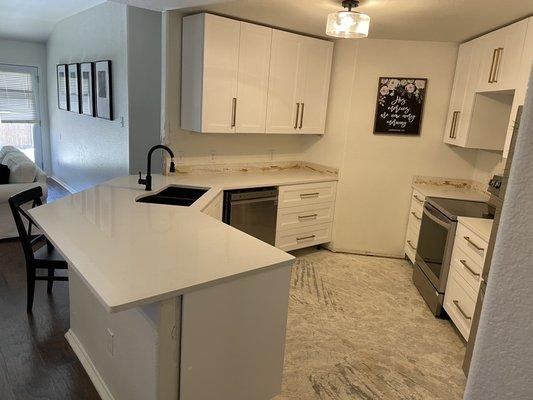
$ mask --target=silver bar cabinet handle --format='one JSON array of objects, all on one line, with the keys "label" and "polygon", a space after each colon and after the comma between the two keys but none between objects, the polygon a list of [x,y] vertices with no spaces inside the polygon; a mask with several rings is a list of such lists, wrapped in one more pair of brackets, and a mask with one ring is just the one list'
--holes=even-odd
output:
[{"label": "silver bar cabinet handle", "polygon": [[493,55],[490,72],[489,71],[489,76],[488,83],[494,83],[493,81],[493,77],[495,65],[496,55],[497,49],[494,49],[493,51]]},{"label": "silver bar cabinet handle", "polygon": [[317,197],[319,196],[319,192],[316,192],[312,193],[302,193],[300,194],[300,198],[304,199],[307,198],[313,197]]},{"label": "silver bar cabinet handle", "polygon": [[473,276],[478,277],[480,276],[480,274],[475,272],[467,263],[466,260],[460,260],[460,262]]},{"label": "silver bar cabinet handle", "polygon": [[504,49],[503,48],[499,48],[497,49],[496,50],[496,62],[494,71],[493,76],[493,83],[497,83],[498,81],[503,52]]},{"label": "silver bar cabinet handle", "polygon": [[424,203],[424,200],[423,200],[415,194],[413,197],[419,202],[422,203]]},{"label": "silver bar cabinet handle", "polygon": [[315,235],[308,235],[310,236],[301,237],[297,237],[296,239],[297,241],[301,241],[305,240],[314,239],[315,237]]},{"label": "silver bar cabinet handle", "polygon": [[418,220],[421,221],[422,219],[421,217],[417,216],[415,212],[414,211],[410,213]]},{"label": "silver bar cabinet handle", "polygon": [[461,307],[458,300],[453,300],[453,304],[456,306],[459,311],[463,316],[465,319],[470,320],[471,320],[471,317],[466,314]]},{"label": "silver bar cabinet handle", "polygon": [[296,103],[297,105],[295,121],[294,129],[297,129],[298,127],[299,112],[300,108],[300,103]]},{"label": "silver bar cabinet handle", "polygon": [[472,241],[469,236],[464,236],[464,239],[469,243],[475,248],[479,251],[485,251],[485,249],[481,247]]},{"label": "silver bar cabinet handle", "polygon": [[305,103],[301,103],[301,115],[300,120],[299,129],[302,129],[303,125],[304,115],[304,111]]},{"label": "silver bar cabinet handle", "polygon": [[309,219],[311,218],[316,219],[317,215],[316,213],[314,214],[299,216],[298,215],[298,219]]},{"label": "silver bar cabinet handle", "polygon": [[407,240],[407,244],[414,250],[418,249],[413,245],[411,240]]},{"label": "silver bar cabinet handle", "polygon": [[231,126],[232,128],[236,126],[236,112],[237,102],[237,98],[233,98],[232,101],[232,113]]}]

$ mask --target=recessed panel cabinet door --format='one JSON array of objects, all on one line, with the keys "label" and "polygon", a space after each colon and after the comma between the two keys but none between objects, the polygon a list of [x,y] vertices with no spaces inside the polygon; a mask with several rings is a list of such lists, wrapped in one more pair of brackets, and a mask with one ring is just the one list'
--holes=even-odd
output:
[{"label": "recessed panel cabinet door", "polygon": [[333,43],[331,42],[309,38],[304,38],[304,50],[305,57],[302,58],[305,72],[301,75],[302,81],[300,99],[300,115],[297,132],[305,134],[323,134],[325,130],[326,113],[329,91],[332,57]]},{"label": "recessed panel cabinet door", "polygon": [[267,96],[269,75],[272,34],[272,29],[265,27],[248,23],[242,22],[241,26],[239,56],[237,100],[235,114],[236,112],[236,132],[241,133],[265,133],[267,102]]},{"label": "recessed panel cabinet door", "polygon": [[237,92],[240,34],[241,22],[213,15],[206,14],[204,38],[204,64],[202,114],[202,132],[215,133],[230,133],[235,132],[235,119]]},{"label": "recessed panel cabinet door", "polygon": [[297,133],[300,105],[300,101],[299,96],[302,70],[303,42],[301,36],[286,32],[274,30],[272,37],[272,46],[268,95],[267,117],[266,128],[266,133]]}]

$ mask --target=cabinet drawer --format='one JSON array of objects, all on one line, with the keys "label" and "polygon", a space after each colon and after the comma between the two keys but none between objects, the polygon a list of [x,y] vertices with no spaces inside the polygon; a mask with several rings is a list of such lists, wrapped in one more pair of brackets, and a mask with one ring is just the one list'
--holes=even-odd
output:
[{"label": "cabinet drawer", "polygon": [[332,223],[326,223],[324,224],[314,225],[306,227],[300,227],[300,228],[277,232],[276,241],[276,247],[282,250],[287,251],[303,248],[324,243],[331,241],[331,233]]},{"label": "cabinet drawer", "polygon": [[293,207],[279,208],[277,218],[277,230],[280,231],[330,222],[333,221],[334,203],[318,203],[320,204],[315,204]]},{"label": "cabinet drawer", "polygon": [[452,270],[448,278],[444,301],[444,307],[450,317],[464,338],[468,341],[472,319],[474,312],[476,300],[472,297],[472,293],[465,281],[457,272]]},{"label": "cabinet drawer", "polygon": [[470,257],[474,263],[483,266],[486,255],[488,244],[485,240],[472,231],[461,224],[458,224],[454,245],[454,247],[458,247],[462,249],[466,255]]},{"label": "cabinet drawer", "polygon": [[453,270],[457,272],[474,291],[474,296],[477,297],[481,281],[482,265],[478,264],[473,260],[459,247],[455,247],[453,251],[452,259],[451,264],[451,271]]},{"label": "cabinet drawer", "polygon": [[419,229],[414,229],[410,226],[409,225],[407,232],[406,238],[405,247],[404,249],[405,253],[411,261],[413,263],[415,263],[416,252],[417,242],[418,244]]},{"label": "cabinet drawer", "polygon": [[418,204],[419,203],[413,202],[412,206],[409,212],[409,226],[410,226],[418,231],[420,230],[421,222],[423,214],[423,207]]},{"label": "cabinet drawer", "polygon": [[278,207],[281,208],[328,202],[333,202],[335,199],[336,182],[324,182],[298,185],[284,186],[279,186],[279,203]]}]

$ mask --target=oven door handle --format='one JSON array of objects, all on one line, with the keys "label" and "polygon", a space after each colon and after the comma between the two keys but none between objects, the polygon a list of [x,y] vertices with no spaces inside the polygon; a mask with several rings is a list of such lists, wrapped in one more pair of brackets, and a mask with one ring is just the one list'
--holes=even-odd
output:
[{"label": "oven door handle", "polygon": [[433,214],[429,208],[428,210],[427,204],[427,202],[425,207],[424,205],[424,208],[423,213],[434,222],[443,227],[449,230],[451,227],[452,226],[451,223],[448,223],[442,220]]}]

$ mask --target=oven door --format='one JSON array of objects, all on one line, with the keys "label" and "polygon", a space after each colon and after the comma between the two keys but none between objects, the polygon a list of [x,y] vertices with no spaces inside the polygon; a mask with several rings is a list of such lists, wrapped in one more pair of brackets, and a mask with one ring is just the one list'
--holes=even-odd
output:
[{"label": "oven door", "polygon": [[424,273],[436,290],[440,293],[444,293],[447,278],[456,226],[456,222],[452,221],[426,201],[424,208],[420,231],[419,240],[417,246],[416,263]]}]

